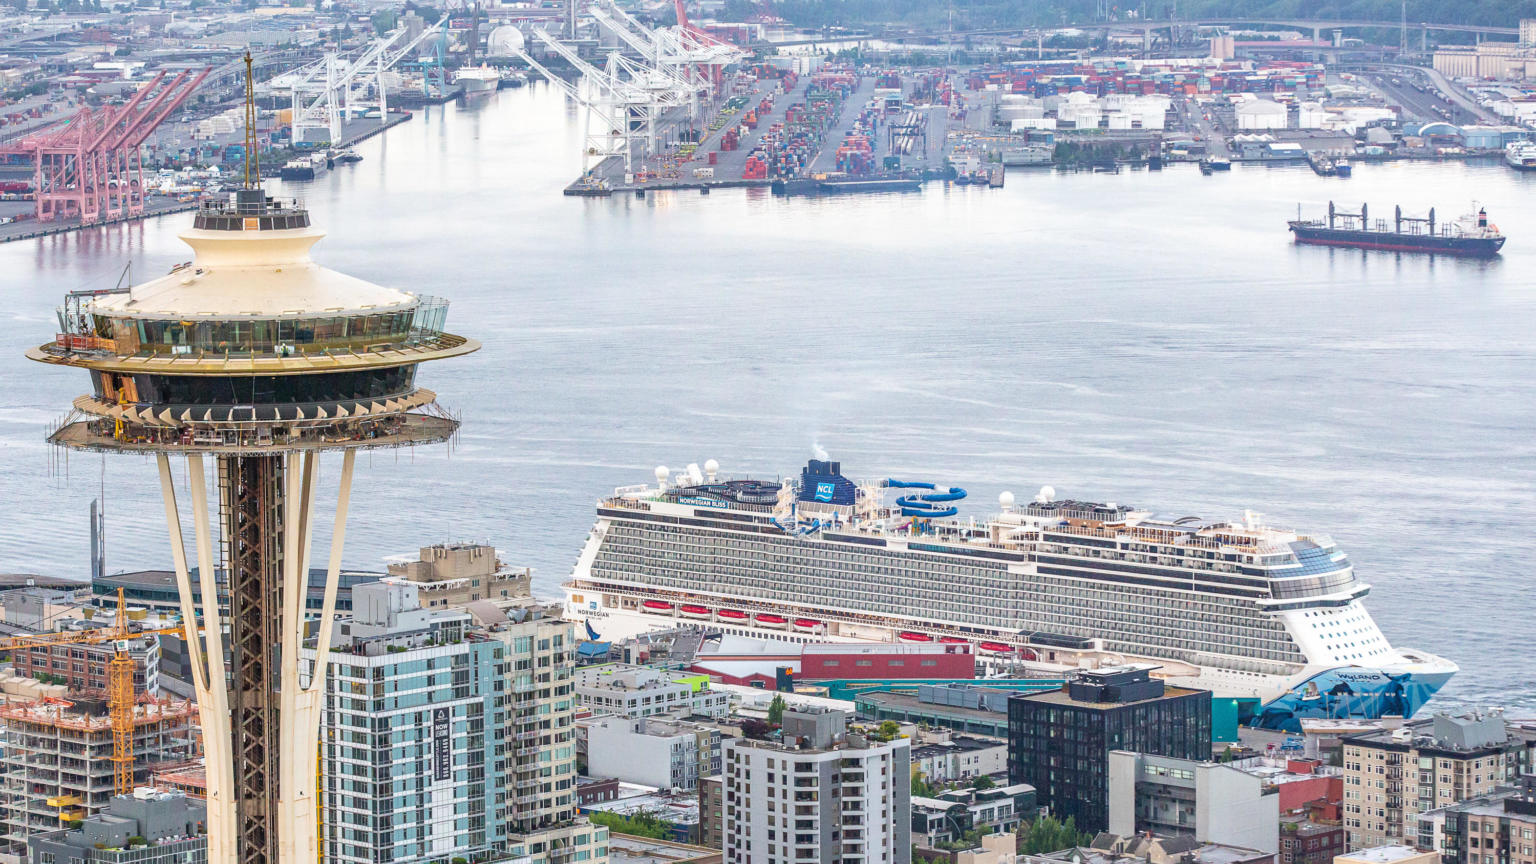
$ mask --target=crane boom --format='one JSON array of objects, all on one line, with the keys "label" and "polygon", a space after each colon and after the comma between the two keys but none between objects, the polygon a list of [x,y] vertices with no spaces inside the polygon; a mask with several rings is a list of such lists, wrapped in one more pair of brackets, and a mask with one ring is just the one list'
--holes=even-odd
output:
[{"label": "crane boom", "polygon": [[131,794],[134,788],[132,739],[133,735],[133,708],[136,701],[133,686],[135,663],[129,654],[129,638],[147,635],[184,635],[183,627],[129,630],[126,600],[123,589],[118,588],[116,615],[112,627],[81,631],[70,631],[0,638],[0,650],[18,650],[67,644],[114,644],[114,654],[107,664],[107,693],[110,723],[113,735],[113,756],[114,794],[119,795]]}]

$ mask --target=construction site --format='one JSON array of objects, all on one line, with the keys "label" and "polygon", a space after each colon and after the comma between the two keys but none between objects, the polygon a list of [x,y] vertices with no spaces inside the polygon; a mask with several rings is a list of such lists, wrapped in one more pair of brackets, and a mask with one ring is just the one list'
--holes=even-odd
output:
[{"label": "construction site", "polygon": [[[55,830],[103,810],[114,794],[119,794],[115,781],[115,727],[104,700],[48,698],[39,701],[17,702],[0,706],[0,727],[3,731],[5,758],[0,768],[0,855],[24,855],[26,839],[36,833]],[[154,764],[187,760],[198,750],[194,733],[196,709],[189,701],[145,700],[132,705],[130,745],[133,762],[133,783],[148,780]]]}]

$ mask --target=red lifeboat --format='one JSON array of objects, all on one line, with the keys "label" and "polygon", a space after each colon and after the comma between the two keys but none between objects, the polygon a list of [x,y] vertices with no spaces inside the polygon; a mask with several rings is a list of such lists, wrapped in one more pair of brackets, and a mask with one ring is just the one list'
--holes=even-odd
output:
[{"label": "red lifeboat", "polygon": [[933,641],[933,637],[927,634],[913,631],[902,631],[898,634],[898,638],[904,641],[925,643]]},{"label": "red lifeboat", "polygon": [[788,623],[786,618],[781,616],[769,613],[760,613],[754,616],[754,622],[760,625],[774,627],[783,627]]},{"label": "red lifeboat", "polygon": [[671,603],[666,601],[656,600],[646,600],[642,602],[642,607],[647,610],[670,612],[675,606]]},{"label": "red lifeboat", "polygon": [[722,609],[717,612],[717,617],[724,620],[733,620],[738,621],[748,619],[748,614],[742,611],[731,609]]},{"label": "red lifeboat", "polygon": [[688,617],[701,618],[707,618],[712,614],[712,610],[705,606],[693,604],[684,604],[679,607],[680,613]]},{"label": "red lifeboat", "polygon": [[823,626],[822,622],[818,619],[804,618],[796,618],[793,623],[794,628],[798,630],[810,632],[818,630]]},{"label": "red lifeboat", "polygon": [[939,642],[945,644],[968,644],[968,640],[960,637],[950,636],[940,637]]},{"label": "red lifeboat", "polygon": [[984,641],[979,644],[979,648],[983,651],[996,654],[1009,654],[1014,653],[1015,647],[1002,643]]}]

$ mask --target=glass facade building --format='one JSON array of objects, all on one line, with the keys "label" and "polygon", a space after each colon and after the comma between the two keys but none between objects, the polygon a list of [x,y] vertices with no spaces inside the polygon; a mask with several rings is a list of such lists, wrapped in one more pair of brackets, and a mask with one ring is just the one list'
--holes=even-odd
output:
[{"label": "glass facade building", "polygon": [[1098,832],[1108,828],[1109,751],[1120,750],[1204,761],[1212,755],[1211,692],[1166,686],[1141,667],[1121,667],[1085,673],[1059,691],[1012,696],[1008,704],[1010,783],[1028,783],[1037,789],[1039,803],[1063,821],[1071,816],[1079,831]]}]

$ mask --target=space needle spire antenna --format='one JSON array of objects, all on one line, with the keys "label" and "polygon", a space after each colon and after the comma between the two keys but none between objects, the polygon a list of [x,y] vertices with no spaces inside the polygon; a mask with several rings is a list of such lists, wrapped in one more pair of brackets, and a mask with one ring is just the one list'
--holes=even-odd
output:
[{"label": "space needle spire antenna", "polygon": [[254,89],[253,58],[248,49],[244,56],[245,71],[244,136],[244,172],[243,185],[245,189],[260,189],[261,185],[258,142],[256,124],[256,109]]}]

